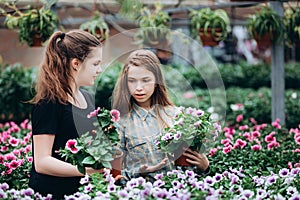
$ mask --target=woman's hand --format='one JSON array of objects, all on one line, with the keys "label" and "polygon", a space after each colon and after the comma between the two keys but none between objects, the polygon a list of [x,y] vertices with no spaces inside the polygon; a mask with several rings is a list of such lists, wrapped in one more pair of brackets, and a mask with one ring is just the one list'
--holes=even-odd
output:
[{"label": "woman's hand", "polygon": [[156,165],[152,166],[144,165],[139,168],[139,173],[149,173],[154,172],[158,170],[159,170],[166,165],[168,158],[164,158],[161,162]]},{"label": "woman's hand", "polygon": [[191,149],[187,148],[185,152],[184,151],[183,155],[189,158],[185,160],[188,162],[196,166],[202,171],[206,171],[208,169],[209,165],[209,161],[206,156],[206,155],[199,153],[196,151],[192,151]]},{"label": "woman's hand", "polygon": [[[94,173],[104,173],[105,170],[102,168],[103,169],[99,169],[97,170],[90,167],[86,167],[85,170],[86,170],[86,174],[89,175],[90,175]],[[108,168],[107,170],[109,170]]]}]

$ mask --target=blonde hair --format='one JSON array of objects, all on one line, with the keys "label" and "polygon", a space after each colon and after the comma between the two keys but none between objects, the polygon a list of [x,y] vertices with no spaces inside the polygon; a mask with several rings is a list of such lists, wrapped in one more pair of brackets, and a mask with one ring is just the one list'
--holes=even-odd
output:
[{"label": "blonde hair", "polygon": [[[148,50],[141,49],[132,52],[127,59],[118,78],[114,91],[113,90],[112,107],[114,109],[118,109],[123,116],[128,113],[133,109],[134,99],[131,95],[128,88],[128,71],[131,66],[140,67],[145,67],[149,71],[153,73],[155,77],[155,88],[154,92],[151,97],[150,106],[157,105],[159,105],[163,107],[168,106],[172,106],[174,105],[168,97],[165,81],[161,69],[161,63],[157,57],[152,51]],[[158,106],[156,106],[155,110],[161,120],[164,122],[159,111]]]},{"label": "blonde hair", "polygon": [[46,99],[49,101],[58,101],[59,103],[66,104],[68,100],[68,95],[73,96],[71,86],[71,82],[74,81],[71,71],[70,63],[73,58],[77,58],[79,61],[83,62],[88,55],[90,54],[94,47],[101,47],[101,44],[99,40],[88,32],[80,30],[73,30],[66,33],[59,31],[52,34],[46,47],[45,57],[42,63],[36,85],[36,94],[33,99],[28,102],[35,104],[39,102],[44,99]]}]

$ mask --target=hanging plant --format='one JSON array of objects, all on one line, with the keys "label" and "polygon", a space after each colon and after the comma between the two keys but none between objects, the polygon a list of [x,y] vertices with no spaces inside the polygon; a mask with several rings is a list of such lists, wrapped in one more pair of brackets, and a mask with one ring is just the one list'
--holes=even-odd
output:
[{"label": "hanging plant", "polygon": [[5,25],[10,29],[17,29],[18,31],[19,40],[21,44],[25,42],[30,46],[41,46],[43,42],[49,39],[49,38],[55,30],[59,24],[59,20],[56,14],[49,9],[54,2],[52,1],[51,5],[47,4],[39,9],[31,9],[29,8],[26,12],[22,12],[18,9],[16,5],[14,5],[7,3],[5,5],[10,8],[14,10],[14,14],[6,14]]}]

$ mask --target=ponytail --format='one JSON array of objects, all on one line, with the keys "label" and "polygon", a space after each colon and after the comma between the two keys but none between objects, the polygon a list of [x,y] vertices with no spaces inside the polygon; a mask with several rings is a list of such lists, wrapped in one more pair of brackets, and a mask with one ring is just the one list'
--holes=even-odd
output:
[{"label": "ponytail", "polygon": [[101,47],[100,41],[95,37],[89,33],[84,31],[78,30],[74,30],[67,33],[64,33],[60,31],[53,33],[48,42],[46,49],[45,57],[40,68],[40,72],[38,78],[36,86],[36,94],[34,98],[29,102],[35,104],[39,102],[44,99],[46,99],[49,101],[58,101],[59,103],[66,104],[69,96],[73,97],[71,83],[75,81],[71,70],[70,62],[73,58],[77,58],[79,61],[83,62],[84,60],[91,51],[93,47]]}]

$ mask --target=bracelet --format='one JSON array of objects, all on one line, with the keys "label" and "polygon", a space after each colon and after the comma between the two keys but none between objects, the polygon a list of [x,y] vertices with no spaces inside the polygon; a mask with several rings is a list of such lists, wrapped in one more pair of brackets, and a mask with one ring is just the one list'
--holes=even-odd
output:
[{"label": "bracelet", "polygon": [[210,171],[210,167],[209,165],[205,171],[203,171],[196,167],[194,168],[194,172],[199,175],[208,175]]}]

